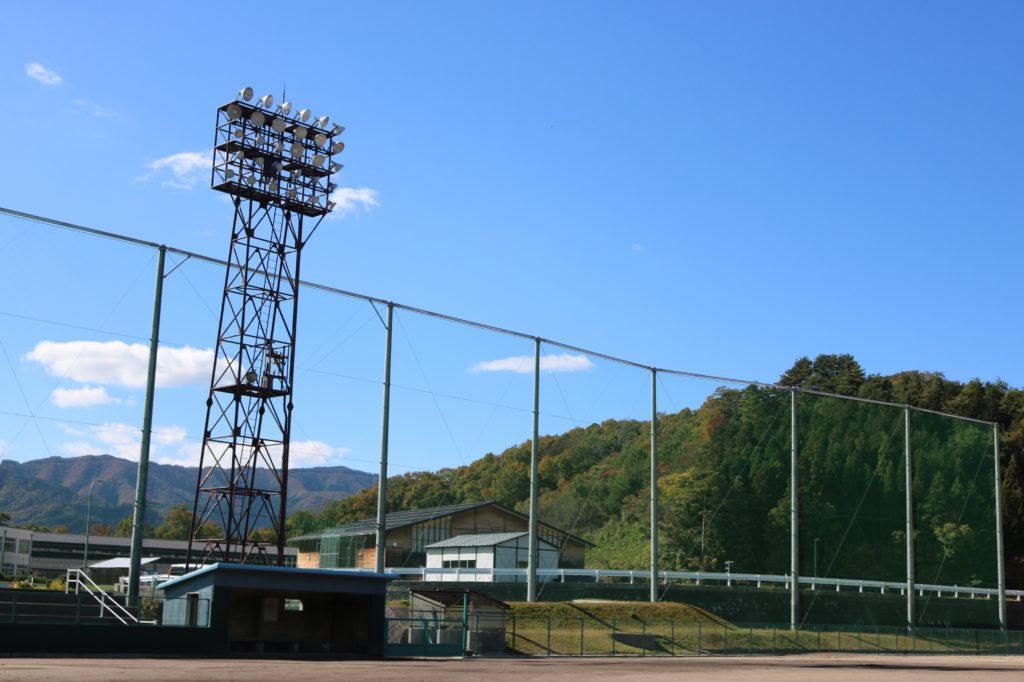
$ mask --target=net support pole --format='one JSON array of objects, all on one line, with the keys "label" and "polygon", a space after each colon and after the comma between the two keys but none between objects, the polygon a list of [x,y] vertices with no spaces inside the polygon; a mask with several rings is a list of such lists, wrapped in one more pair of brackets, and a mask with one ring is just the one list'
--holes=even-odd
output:
[{"label": "net support pole", "polygon": [[136,492],[134,504],[129,571],[128,603],[132,608],[139,604],[141,560],[143,544],[147,488],[156,374],[165,265],[166,247],[162,245],[158,248],[157,263],[157,271],[147,372],[147,377],[139,460],[137,470]]},{"label": "net support pole", "polygon": [[375,562],[375,570],[378,574],[385,570],[386,548],[386,523],[388,459],[391,370],[393,317],[394,304],[390,301],[387,305],[384,373],[382,407],[382,416],[380,458],[376,523]]},{"label": "net support pole", "polygon": [[913,482],[910,413],[910,407],[904,407],[905,433],[905,485],[906,525],[905,529],[906,543],[906,591],[907,625],[908,629],[915,628],[915,593],[914,548]]},{"label": "net support pole", "polygon": [[1002,521],[1000,455],[999,440],[999,424],[993,424],[994,454],[994,481],[995,521],[997,560],[998,613],[1000,628],[1005,631],[1007,627],[1005,570],[1004,561],[1003,526]]},{"label": "net support pole", "polygon": [[532,428],[532,437],[530,467],[530,484],[527,583],[527,602],[535,602],[537,595],[538,532],[538,508],[539,412],[541,341],[539,337],[534,339],[535,347]]},{"label": "net support pole", "polygon": [[650,544],[650,601],[655,604],[658,600],[658,571],[659,567],[658,556],[658,469],[657,446],[657,372],[656,368],[651,368],[651,416],[650,439]]},{"label": "net support pole", "polygon": [[797,458],[798,454],[797,437],[797,411],[796,390],[790,391],[791,399],[791,422],[790,426],[791,450],[791,565],[790,623],[792,630],[796,630],[800,622],[799,567],[799,550],[798,477]]}]

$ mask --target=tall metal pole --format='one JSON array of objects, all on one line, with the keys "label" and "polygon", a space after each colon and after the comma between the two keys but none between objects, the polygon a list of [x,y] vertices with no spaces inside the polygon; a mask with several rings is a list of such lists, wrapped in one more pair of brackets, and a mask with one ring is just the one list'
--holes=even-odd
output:
[{"label": "tall metal pole", "polygon": [[797,458],[798,454],[797,435],[797,412],[796,389],[790,392],[791,398],[791,557],[791,579],[790,612],[791,629],[797,629],[800,621],[799,588],[799,552],[798,477]]},{"label": "tall metal pole", "polygon": [[908,405],[904,410],[905,424],[905,474],[906,496],[906,527],[905,531],[906,539],[906,591],[907,625],[908,629],[915,627],[915,607],[914,534],[913,497],[913,478],[910,415],[910,409]]},{"label": "tall metal pole", "polygon": [[86,572],[88,567],[87,563],[88,559],[89,541],[91,521],[91,503],[95,484],[104,482],[104,479],[96,479],[91,483],[89,493],[87,505],[86,530],[85,535],[83,561],[82,570]]},{"label": "tall metal pole", "polygon": [[541,341],[539,337],[534,339],[535,343],[534,375],[533,416],[530,473],[529,527],[528,538],[527,602],[535,602],[537,594],[537,581],[538,539],[537,535],[538,513],[538,470],[539,450],[538,446],[539,432],[540,359],[541,351]]},{"label": "tall metal pole", "polygon": [[994,471],[997,561],[998,616],[1001,629],[1005,631],[1007,627],[1006,598],[1003,534],[1001,504],[1001,482],[999,436],[999,424],[993,424],[994,452]]},{"label": "tall metal pole", "polygon": [[657,369],[651,367],[651,416],[650,439],[650,484],[651,488],[650,497],[650,600],[653,604],[658,601],[658,491],[657,429],[657,393],[656,389],[657,375]]},{"label": "tall metal pole", "polygon": [[392,346],[392,328],[394,304],[390,301],[387,306],[384,377],[383,388],[380,467],[378,485],[377,516],[376,520],[375,569],[376,573],[382,573],[385,568],[386,544],[386,530],[385,526],[387,494],[386,490],[388,470],[389,416],[391,362]]},{"label": "tall metal pole", "polygon": [[130,556],[128,602],[129,606],[137,606],[139,597],[140,585],[141,556],[145,529],[145,516],[152,423],[161,314],[166,248],[162,244],[158,250],[157,271],[148,362],[146,392],[144,402],[143,422],[135,495]]}]

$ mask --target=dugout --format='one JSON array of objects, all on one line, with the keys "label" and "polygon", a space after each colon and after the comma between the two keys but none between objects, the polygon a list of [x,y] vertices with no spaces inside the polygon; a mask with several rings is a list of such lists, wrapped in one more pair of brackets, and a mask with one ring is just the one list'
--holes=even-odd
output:
[{"label": "dugout", "polygon": [[241,564],[216,563],[160,585],[166,598],[162,621],[164,625],[207,627],[223,630],[228,652],[305,654],[378,657],[383,655],[385,631],[384,610],[386,586],[391,577],[367,571],[315,570]]},{"label": "dugout", "polygon": [[429,587],[417,587],[409,589],[409,605],[410,617],[425,622],[443,623],[463,622],[466,632],[466,650],[475,653],[503,653],[505,649],[505,615],[509,605],[501,601],[467,588]]}]

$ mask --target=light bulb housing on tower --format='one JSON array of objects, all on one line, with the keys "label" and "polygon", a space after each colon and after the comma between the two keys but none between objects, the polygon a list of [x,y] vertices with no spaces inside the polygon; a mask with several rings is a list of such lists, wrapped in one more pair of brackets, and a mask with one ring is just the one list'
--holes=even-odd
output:
[{"label": "light bulb housing on tower", "polygon": [[345,129],[324,115],[311,119],[311,109],[304,108],[294,111],[291,103],[283,102],[272,110],[274,99],[268,94],[253,101],[253,88],[245,87],[239,91],[238,98],[218,108],[211,183],[213,189],[312,217],[325,215],[329,211],[327,198],[334,186],[330,177],[343,167],[334,158],[344,150],[344,143],[334,140]]}]

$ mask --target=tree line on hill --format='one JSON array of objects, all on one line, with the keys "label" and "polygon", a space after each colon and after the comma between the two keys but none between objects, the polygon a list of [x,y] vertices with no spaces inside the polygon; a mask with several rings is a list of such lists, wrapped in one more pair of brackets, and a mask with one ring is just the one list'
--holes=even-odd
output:
[{"label": "tree line on hill", "polygon": [[[786,574],[790,564],[790,390],[750,386],[742,389],[720,388],[698,408],[658,415],[660,565],[669,570],[723,570],[727,560],[737,572]],[[797,425],[801,574],[900,581],[905,575],[904,409],[797,392]],[[588,566],[645,569],[648,561],[649,517],[649,421],[610,420],[539,440],[540,518],[597,544],[588,554]],[[909,417],[913,465],[914,535],[918,581],[947,584],[994,586],[996,570],[992,427],[912,410]],[[1003,520],[1007,576],[1011,585],[1024,585],[1024,392],[1002,382],[952,381],[937,373],[910,371],[887,376],[867,374],[851,355],[823,355],[800,359],[779,378],[780,385],[915,406],[1000,424]],[[528,507],[530,442],[525,442],[458,468],[405,474],[388,479],[388,511],[492,499],[526,513]],[[325,504],[319,512],[299,511],[289,518],[289,534],[303,533],[374,516],[376,505],[376,486]]]}]

